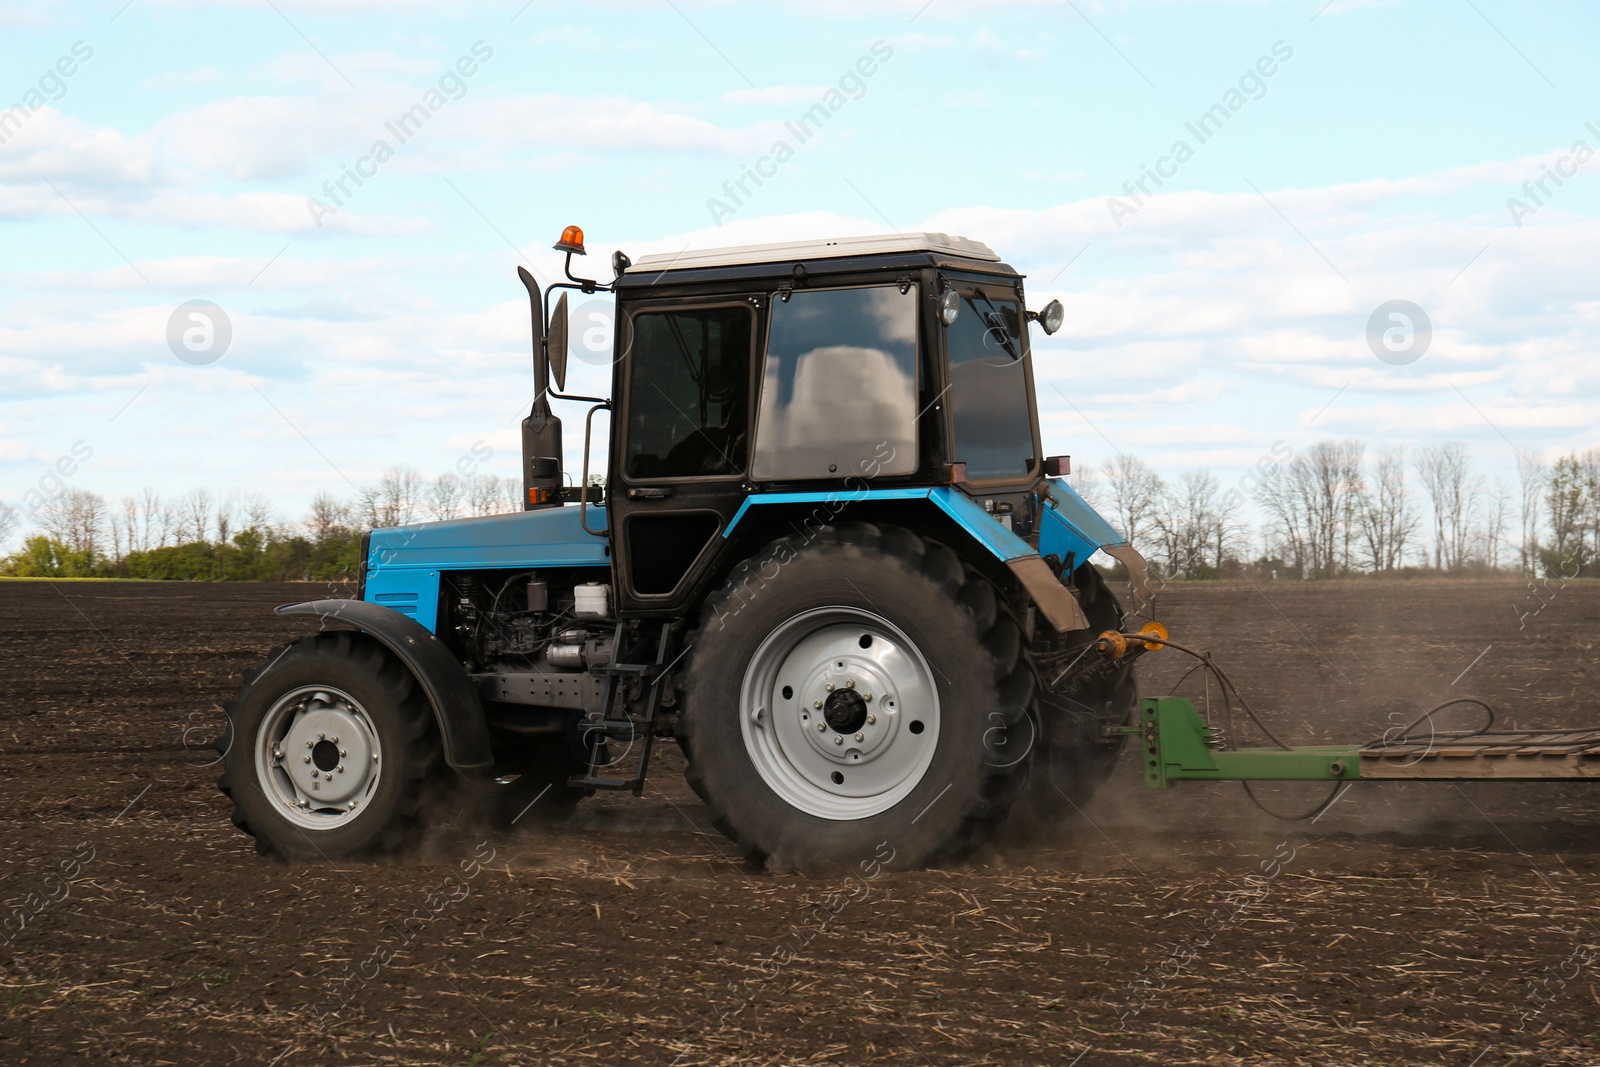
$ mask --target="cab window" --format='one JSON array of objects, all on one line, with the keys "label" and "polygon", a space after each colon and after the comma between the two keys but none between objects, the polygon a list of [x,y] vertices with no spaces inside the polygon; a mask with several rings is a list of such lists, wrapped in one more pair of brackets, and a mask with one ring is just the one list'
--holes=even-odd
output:
[{"label": "cab window", "polygon": [[1029,475],[1036,461],[1023,341],[1023,313],[1018,301],[981,288],[960,290],[961,302],[957,320],[946,329],[950,368],[950,409],[953,423],[954,459],[965,462],[967,478],[977,480]]},{"label": "cab window", "polygon": [[632,318],[632,331],[626,472],[629,479],[735,476],[744,471],[748,452],[751,371],[754,317],[748,305],[644,311]]},{"label": "cab window", "polygon": [[918,288],[888,285],[850,289],[798,291],[773,300],[761,387],[752,477],[766,482],[914,473],[917,467],[917,416]]}]

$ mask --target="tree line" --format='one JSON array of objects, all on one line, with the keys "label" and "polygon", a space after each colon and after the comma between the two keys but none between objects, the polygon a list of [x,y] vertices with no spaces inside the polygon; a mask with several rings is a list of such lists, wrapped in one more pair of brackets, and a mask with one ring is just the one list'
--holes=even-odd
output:
[{"label": "tree line", "polygon": [[[1479,473],[1465,444],[1449,443],[1419,448],[1387,447],[1370,451],[1360,439],[1322,440],[1299,452],[1280,442],[1234,483],[1226,486],[1208,470],[1188,471],[1168,483],[1136,456],[1120,453],[1099,467],[1077,471],[1072,481],[1083,496],[1111,519],[1166,577],[1193,579],[1229,576],[1251,569],[1293,578],[1323,578],[1357,574],[1525,575],[1574,577],[1600,575],[1600,447],[1564,455],[1552,461],[1519,453],[1516,484]],[[1259,521],[1251,526],[1243,516],[1252,503]]]},{"label": "tree line", "polygon": [[520,511],[521,483],[516,479],[483,474],[464,477],[450,472],[428,480],[410,467],[394,467],[346,497],[319,491],[299,520],[281,520],[263,496],[235,491],[221,496],[201,487],[169,500],[150,488],[111,500],[89,490],[62,488],[26,512],[0,501],[0,542],[25,526],[28,532],[20,551],[0,560],[0,574],[27,577],[114,577],[167,580],[309,580],[349,582],[357,575],[360,536],[367,529]]},{"label": "tree line", "polygon": [[[1307,579],[1362,574],[1590,576],[1600,574],[1600,447],[1556,457],[1519,456],[1515,483],[1480,473],[1464,444],[1368,449],[1363,441],[1329,439],[1297,451],[1280,441],[1235,481],[1225,482],[1209,470],[1189,470],[1168,481],[1134,455],[1118,454],[1096,468],[1080,464],[1070,480],[1168,578],[1205,579],[1245,574]],[[519,511],[521,486],[515,478],[447,473],[429,480],[408,467],[396,467],[345,497],[319,492],[299,520],[281,521],[261,495],[196,489],[169,501],[151,489],[110,500],[87,490],[64,488],[25,513],[0,501],[0,541],[27,525],[23,548],[0,562],[0,574],[41,577],[121,577],[146,579],[351,581],[356,574],[360,535],[367,529]]]}]

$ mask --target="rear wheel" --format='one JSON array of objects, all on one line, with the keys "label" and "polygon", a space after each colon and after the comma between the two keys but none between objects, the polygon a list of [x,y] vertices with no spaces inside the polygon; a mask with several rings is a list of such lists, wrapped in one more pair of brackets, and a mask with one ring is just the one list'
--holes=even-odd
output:
[{"label": "rear wheel", "polygon": [[1125,746],[1126,737],[1105,738],[1106,727],[1128,725],[1139,700],[1133,664],[1119,665],[1087,674],[1072,674],[1085,653],[1084,642],[1106,630],[1121,630],[1124,620],[1122,608],[1095,568],[1086,563],[1073,576],[1091,629],[1063,638],[1051,636],[1037,640],[1034,649],[1041,671],[1038,732],[1030,775],[1017,809],[1019,828],[1050,829],[1078,812],[1110,774]]},{"label": "rear wheel", "polygon": [[686,670],[680,736],[689,759],[689,781],[709,806],[712,819],[752,859],[780,869],[814,870],[879,860],[892,848],[896,863],[915,864],[961,855],[984,842],[1011,806],[1027,762],[1007,758],[1005,744],[1027,726],[1033,679],[1015,620],[1001,607],[992,587],[949,549],[901,529],[852,524],[780,541],[737,569],[726,586],[708,602]]},{"label": "rear wheel", "polygon": [[255,838],[259,853],[289,859],[366,857],[395,848],[406,840],[427,788],[441,766],[440,748],[430,707],[408,671],[376,641],[359,633],[337,632],[305,637],[274,651],[266,666],[247,674],[243,689],[226,706],[229,723],[220,788],[234,801],[233,823]]}]

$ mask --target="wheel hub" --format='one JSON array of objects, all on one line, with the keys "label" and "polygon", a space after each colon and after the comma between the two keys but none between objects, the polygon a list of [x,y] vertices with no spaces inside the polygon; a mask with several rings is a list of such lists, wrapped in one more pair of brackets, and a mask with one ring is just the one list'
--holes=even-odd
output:
[{"label": "wheel hub", "polygon": [[853,689],[837,689],[825,699],[823,713],[827,725],[841,734],[855,733],[865,724],[868,714],[866,701]]},{"label": "wheel hub", "polygon": [[346,692],[326,687],[303,687],[281,697],[263,718],[256,744],[256,767],[265,794],[290,821],[307,828],[329,829],[358,816],[382,774],[381,748],[373,721],[364,707]]},{"label": "wheel hub", "polygon": [[891,808],[915,788],[933,757],[938,741],[939,701],[931,670],[914,643],[896,626],[870,611],[840,607],[816,609],[797,616],[775,629],[750,660],[742,690],[742,727],[748,753],[764,781],[796,808],[819,817],[840,820],[865,818]]}]

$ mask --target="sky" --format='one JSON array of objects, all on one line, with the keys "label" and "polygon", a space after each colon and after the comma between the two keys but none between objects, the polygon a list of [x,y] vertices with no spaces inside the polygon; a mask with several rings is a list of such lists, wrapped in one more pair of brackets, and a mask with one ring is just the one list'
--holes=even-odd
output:
[{"label": "sky", "polygon": [[[608,256],[844,235],[936,230],[984,241],[1027,277],[1030,304],[1064,301],[1064,329],[1033,338],[1045,448],[1080,465],[1131,452],[1168,478],[1203,467],[1232,487],[1258,459],[1328,437],[1361,437],[1373,447],[1465,441],[1488,475],[1514,480],[1516,459],[1597,445],[1599,278],[1600,8],[1571,2],[1310,0],[1281,3],[931,0],[790,3],[317,0],[6,2],[0,8],[0,163],[0,502],[61,483],[115,497],[149,486],[173,497],[195,486],[262,494],[292,520],[319,489],[347,495],[392,465],[516,475],[519,421],[532,397],[527,306],[515,267],[558,277],[561,227],[584,226],[591,274],[609,277]],[[603,369],[575,362],[571,389],[605,391]],[[820,132],[798,137],[796,121],[819,101],[830,110]],[[568,410],[569,470],[578,468],[582,408]]]}]

